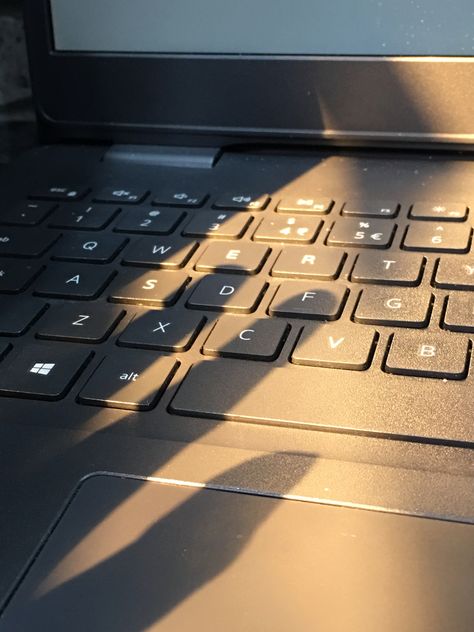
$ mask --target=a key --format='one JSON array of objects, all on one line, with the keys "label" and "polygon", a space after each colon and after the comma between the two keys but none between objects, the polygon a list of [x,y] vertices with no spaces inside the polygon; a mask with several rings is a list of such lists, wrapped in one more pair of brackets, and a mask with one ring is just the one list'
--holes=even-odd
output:
[{"label": "a key", "polygon": [[38,275],[42,269],[39,265],[34,265],[21,261],[9,259],[11,260],[0,261],[0,293],[5,293],[14,294],[25,290]]},{"label": "a key", "polygon": [[448,379],[463,379],[467,373],[469,349],[469,340],[456,334],[440,333],[426,334],[422,336],[417,332],[395,333],[392,338],[388,355],[384,368],[387,372],[402,375]]},{"label": "a key", "polygon": [[32,258],[39,257],[51,247],[60,236],[52,231],[40,229],[23,227],[21,228],[10,228],[6,227],[0,230],[0,256],[14,256],[28,258]]},{"label": "a key", "polygon": [[159,235],[172,233],[186,214],[183,211],[176,209],[141,208],[128,211],[122,215],[114,229],[118,232],[134,233],[153,234]]},{"label": "a key", "polygon": [[447,303],[445,312],[443,318],[442,327],[448,330],[463,332],[474,333],[474,294],[470,293],[459,292],[451,294],[447,299]]},{"label": "a key", "polygon": [[322,225],[322,221],[320,219],[313,217],[292,216],[288,217],[281,215],[275,215],[264,218],[253,235],[253,241],[282,242],[287,242],[312,243],[316,238]]},{"label": "a key", "polygon": [[20,297],[4,297],[0,298],[0,335],[19,336],[26,332],[45,310],[47,306],[44,302],[36,298],[28,296]]},{"label": "a key", "polygon": [[340,219],[334,225],[327,239],[327,245],[332,246],[343,246],[366,248],[388,248],[391,244],[396,227],[393,223],[380,220],[368,220]]},{"label": "a key", "polygon": [[376,287],[363,289],[354,316],[355,322],[366,324],[376,324],[406,327],[422,328],[428,326],[432,298],[429,291],[400,288],[389,289]]},{"label": "a key", "polygon": [[262,194],[248,193],[240,193],[236,194],[225,194],[219,197],[215,202],[213,206],[218,209],[228,209],[251,210],[262,210],[267,207],[267,206],[270,201],[270,197],[266,193]]},{"label": "a key", "polygon": [[32,199],[37,199],[67,201],[76,201],[85,197],[90,190],[88,187],[82,186],[52,185],[52,186],[36,189],[28,197]]},{"label": "a key", "polygon": [[98,297],[114,276],[114,272],[109,269],[103,269],[91,264],[80,264],[56,263],[48,268],[41,276],[35,286],[34,293],[41,296],[76,299],[92,299]]},{"label": "a key", "polygon": [[270,315],[320,320],[335,320],[340,317],[349,292],[345,286],[312,282],[286,281],[280,285],[277,292],[270,305],[269,310]]},{"label": "a key", "polygon": [[143,201],[148,196],[148,191],[146,190],[131,188],[123,188],[119,186],[117,187],[105,187],[94,195],[94,201],[108,203],[131,204],[137,204]]},{"label": "a key", "polygon": [[389,285],[414,286],[418,285],[421,281],[425,260],[421,255],[417,255],[405,253],[393,252],[383,255],[373,252],[369,252],[359,254],[351,274],[351,282],[369,283]]},{"label": "a key", "polygon": [[201,211],[193,216],[192,220],[185,226],[183,234],[192,236],[217,238],[218,239],[237,239],[241,237],[252,221],[252,217],[241,213],[225,211],[218,212],[214,211]]},{"label": "a key", "polygon": [[49,221],[49,226],[57,228],[67,229],[90,230],[100,230],[106,227],[117,215],[120,211],[119,207],[104,205],[71,204],[61,206],[53,213]]},{"label": "a key", "polygon": [[122,309],[110,304],[80,304],[71,303],[62,305],[52,306],[41,320],[36,334],[37,338],[55,340],[59,340],[75,342],[98,343],[107,339],[125,313]]},{"label": "a key", "polygon": [[240,318],[229,316],[223,316],[216,324],[203,347],[203,353],[208,355],[270,361],[275,359],[279,354],[290,328],[288,324],[282,321],[269,319],[262,319]]},{"label": "a key", "polygon": [[40,224],[56,207],[56,205],[46,202],[40,202],[26,201],[6,210],[6,212],[3,212],[0,217],[0,224],[7,225],[19,225],[34,226]]},{"label": "a key", "polygon": [[294,213],[322,215],[329,213],[334,205],[334,201],[328,197],[300,195],[301,196],[285,197],[279,202],[276,210],[280,213]]},{"label": "a key", "polygon": [[200,190],[181,188],[182,189],[169,190],[163,190],[157,193],[154,198],[152,203],[155,205],[182,207],[189,208],[200,208],[208,198],[208,194]]},{"label": "a key", "polygon": [[471,235],[471,227],[467,225],[440,224],[432,222],[410,224],[402,244],[403,249],[408,250],[434,252],[466,252],[469,250]]},{"label": "a key", "polygon": [[119,345],[124,346],[175,352],[181,352],[190,348],[206,321],[204,316],[187,310],[173,308],[175,309],[153,310],[145,311],[137,314],[121,335],[118,341]]},{"label": "a key", "polygon": [[178,298],[186,286],[188,281],[188,276],[184,272],[178,271],[174,272],[160,271],[127,270],[120,273],[110,290],[109,299],[114,302],[133,304],[139,304],[149,306],[169,306],[176,302]]},{"label": "a key", "polygon": [[237,244],[230,242],[217,243],[217,242],[209,245],[196,263],[195,270],[206,272],[232,272],[244,274],[255,274],[260,270],[271,251],[268,247],[262,244],[248,243]]},{"label": "a key", "polygon": [[38,399],[55,400],[63,398],[72,386],[91,358],[93,354],[89,351],[62,345],[32,344],[19,351],[11,352],[2,364],[2,370],[0,374],[0,394],[16,397],[24,397]]},{"label": "a key", "polygon": [[354,370],[364,370],[368,368],[372,359],[377,337],[377,333],[374,329],[366,327],[359,327],[349,324],[324,324],[306,324],[291,357],[291,361],[295,364]]},{"label": "a key", "polygon": [[198,309],[240,313],[249,313],[255,310],[261,299],[266,289],[266,283],[258,278],[239,278],[238,276],[224,275],[209,275],[200,280],[189,299],[187,305],[192,308]]},{"label": "a key", "polygon": [[400,205],[394,201],[360,200],[352,200],[345,203],[342,210],[342,215],[350,217],[363,217],[386,218],[393,218],[399,213]]},{"label": "a key", "polygon": [[103,360],[81,391],[78,398],[80,403],[130,410],[149,410],[154,407],[169,383],[179,364],[174,358],[160,357],[153,353],[140,351],[118,351]]},{"label": "a key", "polygon": [[474,289],[474,259],[455,256],[445,256],[440,259],[437,266],[434,282],[434,285],[441,288],[459,290],[470,290]]},{"label": "a key", "polygon": [[199,244],[195,241],[186,240],[178,236],[170,237],[144,237],[132,243],[125,251],[123,257],[122,262],[127,265],[139,266],[155,268],[177,269],[183,267],[189,260],[197,248]]},{"label": "a key", "polygon": [[342,268],[346,255],[341,251],[331,250],[324,248],[293,246],[285,246],[273,267],[271,272],[272,276],[290,278],[295,277],[325,280],[331,280],[338,277]]},{"label": "a key", "polygon": [[410,210],[410,218],[424,220],[453,221],[463,221],[467,218],[468,210],[466,204],[455,202],[446,203],[432,202],[420,202],[415,204],[414,204]]},{"label": "a key", "polygon": [[101,263],[106,263],[112,261],[122,249],[127,242],[126,238],[108,233],[96,236],[77,232],[79,233],[72,233],[62,236],[58,243],[53,250],[52,255],[53,259],[68,261],[79,261]]}]

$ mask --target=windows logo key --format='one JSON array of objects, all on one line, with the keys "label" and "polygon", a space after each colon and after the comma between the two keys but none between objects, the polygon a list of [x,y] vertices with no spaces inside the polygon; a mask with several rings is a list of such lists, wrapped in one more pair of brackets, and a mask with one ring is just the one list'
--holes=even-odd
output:
[{"label": "windows logo key", "polygon": [[42,375],[47,375],[52,371],[56,364],[52,363],[35,363],[31,368],[29,372],[32,373]]}]

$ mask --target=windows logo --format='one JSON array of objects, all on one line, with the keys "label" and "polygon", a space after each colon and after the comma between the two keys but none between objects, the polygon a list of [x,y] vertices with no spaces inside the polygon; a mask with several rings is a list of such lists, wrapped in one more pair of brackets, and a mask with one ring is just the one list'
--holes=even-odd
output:
[{"label": "windows logo", "polygon": [[48,375],[52,370],[55,366],[55,364],[53,363],[35,363],[30,370],[30,373],[38,374],[43,375]]}]

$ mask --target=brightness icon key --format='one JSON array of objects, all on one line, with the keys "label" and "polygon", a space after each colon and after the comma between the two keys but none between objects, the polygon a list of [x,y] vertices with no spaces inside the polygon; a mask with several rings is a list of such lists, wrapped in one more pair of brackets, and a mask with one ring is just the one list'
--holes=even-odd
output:
[{"label": "brightness icon key", "polygon": [[69,346],[57,347],[53,349],[40,344],[33,344],[20,351],[10,353],[2,364],[2,371],[0,375],[0,395],[37,399],[54,400],[63,398],[73,385],[91,358],[93,354],[86,350],[71,349]]}]

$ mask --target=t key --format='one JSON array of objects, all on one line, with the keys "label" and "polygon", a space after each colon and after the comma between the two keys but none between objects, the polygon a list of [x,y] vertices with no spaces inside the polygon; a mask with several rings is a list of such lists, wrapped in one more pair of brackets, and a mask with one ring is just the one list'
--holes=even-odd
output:
[{"label": "t key", "polygon": [[351,282],[376,283],[388,285],[400,285],[413,286],[418,284],[421,280],[423,267],[425,262],[424,258],[419,255],[396,253],[388,253],[384,255],[372,252],[359,254],[351,275]]}]

